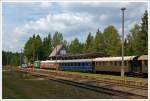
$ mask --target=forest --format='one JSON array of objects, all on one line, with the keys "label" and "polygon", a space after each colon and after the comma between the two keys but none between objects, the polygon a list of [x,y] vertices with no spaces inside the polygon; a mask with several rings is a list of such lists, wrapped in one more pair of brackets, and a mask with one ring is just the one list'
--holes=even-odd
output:
[{"label": "forest", "polygon": [[[32,63],[35,60],[46,60],[49,55],[52,51],[55,46],[62,43],[64,44],[67,50],[67,53],[72,54],[86,53],[95,52],[101,52],[107,55],[112,56],[121,56],[121,50],[122,46],[121,33],[119,34],[118,30],[112,25],[107,26],[102,33],[98,28],[94,36],[93,37],[91,32],[89,32],[87,37],[85,41],[84,42],[80,42],[78,38],[74,38],[71,42],[69,42],[63,38],[63,34],[62,33],[57,31],[54,33],[53,34],[49,33],[42,39],[38,33],[35,34],[28,39],[24,46],[23,53],[15,53],[3,50],[2,53],[2,64],[5,65],[11,65],[16,66],[20,64],[20,56],[24,56],[25,57],[27,61]],[[141,55],[148,54],[148,13],[146,10],[142,18],[141,19],[141,23],[139,24],[135,24],[133,28],[131,28],[128,34],[124,40],[124,55]]]}]

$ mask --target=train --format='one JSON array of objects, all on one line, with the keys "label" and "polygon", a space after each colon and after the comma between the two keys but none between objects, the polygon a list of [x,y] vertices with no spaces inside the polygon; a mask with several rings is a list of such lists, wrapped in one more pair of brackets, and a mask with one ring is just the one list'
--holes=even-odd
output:
[{"label": "train", "polygon": [[[99,58],[87,59],[80,59],[62,60],[54,60],[38,61],[34,61],[33,67],[36,68],[45,69],[60,70],[77,71],[95,72],[99,72],[120,73],[120,72],[122,65],[122,57],[97,57]],[[143,55],[139,56],[124,56],[124,72],[130,74],[142,74],[147,75],[148,73],[148,55]]]}]

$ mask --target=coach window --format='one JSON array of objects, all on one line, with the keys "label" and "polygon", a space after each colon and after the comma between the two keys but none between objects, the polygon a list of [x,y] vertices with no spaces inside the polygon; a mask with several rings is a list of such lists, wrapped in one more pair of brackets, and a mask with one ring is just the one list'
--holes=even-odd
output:
[{"label": "coach window", "polygon": [[114,65],[112,60],[111,63],[112,67]]},{"label": "coach window", "polygon": [[109,61],[109,65],[111,66],[112,65],[112,61]]},{"label": "coach window", "polygon": [[117,62],[119,63],[119,66],[121,66],[121,61]]},{"label": "coach window", "polygon": [[116,61],[114,62],[115,66],[117,66],[117,62]]},{"label": "coach window", "polygon": [[84,63],[82,63],[82,66],[84,66]]},{"label": "coach window", "polygon": [[86,67],[88,65],[86,61],[85,64]]},{"label": "coach window", "polygon": [[101,62],[99,62],[99,65],[101,65]]},{"label": "coach window", "polygon": [[78,63],[78,66],[80,66],[80,63]]},{"label": "coach window", "polygon": [[103,60],[103,65],[105,65],[105,62]]},{"label": "coach window", "polygon": [[148,62],[146,61],[144,61],[144,65],[147,66],[148,64]]},{"label": "coach window", "polygon": [[75,63],[72,63],[72,66],[75,66]]},{"label": "coach window", "polygon": [[124,66],[127,66],[127,61],[125,61],[124,64]]},{"label": "coach window", "polygon": [[118,66],[121,66],[121,62],[119,60],[118,62]]},{"label": "coach window", "polygon": [[87,66],[89,65],[88,61],[87,64],[86,62]]},{"label": "coach window", "polygon": [[100,65],[101,62],[97,62],[97,65]]},{"label": "coach window", "polygon": [[75,66],[78,66],[78,63],[75,63]]}]

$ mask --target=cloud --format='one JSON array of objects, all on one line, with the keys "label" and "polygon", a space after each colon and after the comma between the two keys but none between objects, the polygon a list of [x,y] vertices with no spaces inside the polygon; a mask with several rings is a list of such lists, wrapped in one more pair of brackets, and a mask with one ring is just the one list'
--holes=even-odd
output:
[{"label": "cloud", "polygon": [[[26,32],[32,30],[36,31],[43,30],[50,31],[54,32],[60,30],[58,31],[63,31],[64,33],[64,31],[69,29],[70,28],[77,26],[78,27],[81,25],[85,25],[92,22],[93,18],[93,16],[89,14],[85,13],[74,13],[69,12],[65,13],[53,14],[49,14],[44,18],[40,18],[40,19],[35,21],[31,21],[28,23],[24,25],[19,28],[20,30],[20,32]],[[18,31],[18,28],[14,29],[17,31]]]},{"label": "cloud", "polygon": [[41,8],[46,9],[52,6],[52,3],[48,2],[41,2],[40,5]]},{"label": "cloud", "polygon": [[[10,8],[3,8],[3,13],[4,11],[3,18],[3,49],[6,50],[16,51],[20,51],[21,48],[23,48],[25,43],[28,39],[28,38],[34,34],[39,34],[42,38],[46,36],[49,32],[52,34],[57,31],[61,32],[66,40],[70,41],[76,37],[83,43],[86,39],[87,35],[90,31],[91,32],[93,36],[99,27],[101,31],[109,25],[113,25],[116,27],[120,34],[121,34],[121,13],[120,9],[122,6],[127,7],[127,9],[125,13],[125,35],[128,34],[128,33],[131,28],[135,23],[139,23],[144,12],[147,7],[147,3],[126,3],[122,2],[118,3],[94,2],[82,3],[84,2],[72,3],[68,3],[64,2],[56,3],[40,2],[42,3],[35,3],[22,5],[18,4],[16,5],[10,4],[14,6]],[[5,7],[9,7],[11,6],[7,6]]]},{"label": "cloud", "polygon": [[108,19],[108,15],[104,14],[101,14],[100,16],[100,20],[103,21]]},{"label": "cloud", "polygon": [[[24,44],[27,40],[21,41],[22,39],[29,37],[36,33],[39,33],[42,37],[44,33],[41,33],[44,32],[49,32],[53,33],[57,31],[62,32],[64,37],[66,38],[68,37],[77,36],[79,34],[86,32],[88,27],[90,32],[90,26],[95,23],[93,23],[93,16],[87,13],[74,13],[68,12],[66,13],[52,14],[48,14],[45,18],[41,18],[38,20],[34,21],[30,21],[24,25],[19,27],[16,27],[9,36],[12,37],[11,43],[8,42],[8,44],[13,44],[13,47],[6,44],[7,47],[12,50],[14,47],[15,51],[19,46],[19,48],[23,48],[22,44]],[[6,38],[6,40],[4,42],[9,39]],[[44,34],[48,34],[46,33]],[[19,42],[20,40],[21,42]],[[82,29],[82,32],[81,31]],[[76,35],[73,35],[74,34]]]}]

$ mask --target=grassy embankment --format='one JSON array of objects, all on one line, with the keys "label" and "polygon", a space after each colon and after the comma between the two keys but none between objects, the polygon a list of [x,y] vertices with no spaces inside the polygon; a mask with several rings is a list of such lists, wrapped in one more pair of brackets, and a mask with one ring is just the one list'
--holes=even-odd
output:
[{"label": "grassy embankment", "polygon": [[3,69],[2,76],[3,74],[2,81],[3,79],[2,86],[2,97],[3,99],[8,98],[10,99],[15,98],[22,98],[20,99],[29,98],[38,98],[36,99],[43,98],[79,98],[114,98],[112,97],[117,98],[117,97],[112,96],[101,93],[96,92],[83,89],[68,85],[64,84],[61,84],[57,82],[55,82],[48,80],[31,76],[30,74],[26,74],[21,72],[14,71],[16,70],[13,68],[4,67]]}]

